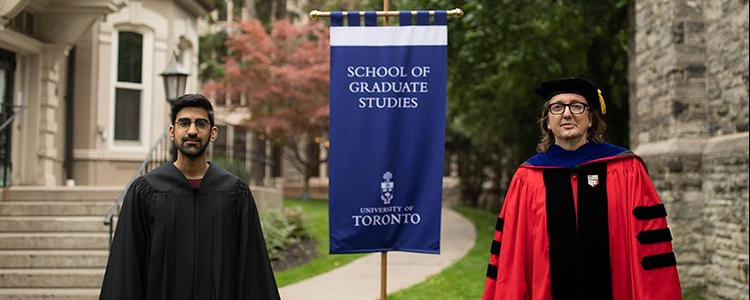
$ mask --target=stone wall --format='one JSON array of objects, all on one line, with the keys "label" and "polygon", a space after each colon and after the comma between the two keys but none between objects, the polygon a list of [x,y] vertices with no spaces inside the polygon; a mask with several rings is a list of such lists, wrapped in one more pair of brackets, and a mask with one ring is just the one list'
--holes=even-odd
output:
[{"label": "stone wall", "polygon": [[634,25],[630,48],[630,115],[631,143],[635,152],[644,158],[654,183],[667,207],[683,290],[698,289],[711,299],[748,299],[748,158],[750,154],[748,143],[748,69],[748,2],[744,0],[636,0],[634,7]]},{"label": "stone wall", "polygon": [[[703,188],[705,195],[705,205],[703,213],[705,226],[702,231],[705,237],[706,262],[704,271],[707,294],[720,299],[748,299],[748,179],[748,134],[734,134],[714,138],[707,146],[702,160],[704,181]],[[744,145],[744,151],[736,151]]]},{"label": "stone wall", "polygon": [[250,186],[251,192],[254,198],[259,211],[272,210],[281,210],[283,205],[283,200],[282,193],[280,189],[276,188],[257,186]]}]

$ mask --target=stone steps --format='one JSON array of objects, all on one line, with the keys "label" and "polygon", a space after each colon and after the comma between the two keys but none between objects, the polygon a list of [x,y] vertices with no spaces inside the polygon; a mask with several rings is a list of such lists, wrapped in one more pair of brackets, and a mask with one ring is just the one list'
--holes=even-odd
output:
[{"label": "stone steps", "polygon": [[[35,249],[42,250],[46,249],[55,250],[67,250],[78,249],[82,250],[103,249],[108,249],[109,245],[109,232],[103,232],[72,233],[68,232],[24,232],[6,233],[0,232],[0,249],[7,249],[22,250]],[[100,225],[104,228],[106,226]]]},{"label": "stone steps", "polygon": [[22,186],[20,187],[11,187],[10,190],[4,192],[0,200],[27,201],[57,201],[72,200],[76,201],[87,200],[104,200],[112,202],[116,199],[125,188],[125,186],[79,186],[70,188],[68,187],[48,187]]},{"label": "stone steps", "polygon": [[67,300],[97,300],[99,295],[99,288],[9,288],[5,289],[0,289],[0,299],[7,300],[37,300],[44,299]]},{"label": "stone steps", "polygon": [[29,187],[13,187],[3,192],[0,201],[0,300],[39,300],[43,299],[80,300],[97,300],[109,252],[109,226],[105,226],[103,222],[113,203],[124,187],[115,188],[79,187],[55,187],[51,188]]},{"label": "stone steps", "polygon": [[105,268],[109,252],[106,250],[0,250],[0,265],[6,268],[18,269],[27,268]]},{"label": "stone steps", "polygon": [[2,232],[10,233],[13,232],[101,232],[108,229],[103,223],[103,215],[101,216],[0,216],[0,228],[2,228]]},{"label": "stone steps", "polygon": [[82,268],[58,269],[5,269],[0,269],[0,288],[100,288],[104,273],[104,268],[99,268],[86,269]]},{"label": "stone steps", "polygon": [[76,201],[72,200],[62,201],[44,201],[35,200],[31,201],[13,201],[12,203],[0,202],[0,216],[88,216],[105,216],[113,204],[114,200],[102,201],[94,201],[86,200]]}]

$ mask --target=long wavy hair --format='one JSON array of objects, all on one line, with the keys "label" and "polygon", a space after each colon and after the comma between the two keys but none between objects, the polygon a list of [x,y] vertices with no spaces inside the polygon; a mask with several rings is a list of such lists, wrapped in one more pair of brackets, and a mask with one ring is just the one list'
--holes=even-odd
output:
[{"label": "long wavy hair", "polygon": [[[544,105],[541,117],[537,122],[541,131],[541,136],[536,148],[538,152],[547,152],[554,143],[555,139],[553,132],[546,126],[549,120],[549,100]],[[604,141],[604,136],[607,126],[600,112],[591,110],[589,105],[589,115],[592,121],[592,126],[587,129],[587,138],[589,142],[600,143]]]}]

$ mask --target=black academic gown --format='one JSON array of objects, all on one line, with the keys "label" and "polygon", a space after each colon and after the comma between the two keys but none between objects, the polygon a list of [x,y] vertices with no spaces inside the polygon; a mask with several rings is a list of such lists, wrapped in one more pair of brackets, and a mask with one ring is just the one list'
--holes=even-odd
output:
[{"label": "black academic gown", "polygon": [[267,300],[280,299],[261,229],[257,208],[249,188],[245,182],[223,169],[211,164],[198,189],[193,189],[182,173],[171,163],[167,163],[134,181],[128,190],[124,200],[113,242],[99,300],[165,300],[169,299],[188,300],[218,299]]}]

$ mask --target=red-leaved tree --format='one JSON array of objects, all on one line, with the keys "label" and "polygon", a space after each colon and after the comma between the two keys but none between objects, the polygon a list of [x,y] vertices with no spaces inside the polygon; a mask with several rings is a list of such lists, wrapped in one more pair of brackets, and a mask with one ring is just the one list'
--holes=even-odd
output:
[{"label": "red-leaved tree", "polygon": [[206,93],[211,94],[220,99],[246,97],[251,116],[245,125],[274,143],[275,148],[281,149],[282,157],[303,175],[303,198],[309,198],[309,179],[318,168],[320,163],[327,161],[327,157],[320,157],[320,147],[325,144],[328,128],[329,37],[327,27],[320,22],[311,22],[306,25],[295,25],[285,20],[273,21],[270,33],[258,20],[249,20],[236,23],[235,31],[228,35],[226,44],[229,52],[225,65],[226,76],[219,80],[207,83],[204,88]]}]

